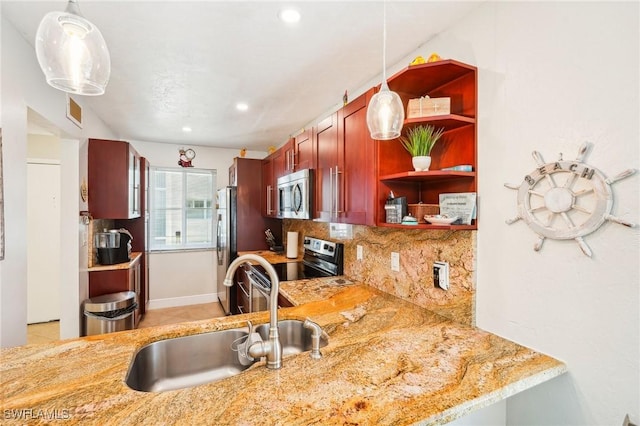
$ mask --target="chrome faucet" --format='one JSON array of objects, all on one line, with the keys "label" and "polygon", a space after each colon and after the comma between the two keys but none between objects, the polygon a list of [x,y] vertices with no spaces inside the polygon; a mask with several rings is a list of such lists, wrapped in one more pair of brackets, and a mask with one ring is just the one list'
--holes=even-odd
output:
[{"label": "chrome faucet", "polygon": [[233,277],[238,267],[248,261],[254,261],[264,267],[270,279],[271,284],[270,299],[270,321],[269,336],[267,341],[260,341],[252,344],[248,349],[249,355],[254,358],[267,357],[266,366],[270,369],[279,369],[282,365],[282,346],[279,337],[277,312],[278,306],[279,281],[277,273],[271,264],[266,261],[263,257],[255,254],[245,254],[236,258],[229,266],[223,284],[228,287],[233,286]]}]

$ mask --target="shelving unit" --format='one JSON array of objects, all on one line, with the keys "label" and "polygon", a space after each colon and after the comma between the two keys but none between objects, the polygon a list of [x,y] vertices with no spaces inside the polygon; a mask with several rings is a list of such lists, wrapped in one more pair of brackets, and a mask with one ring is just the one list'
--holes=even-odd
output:
[{"label": "shelving unit", "polygon": [[[404,121],[403,134],[409,128],[422,124],[428,124],[445,129],[442,139],[436,144],[431,153],[432,161],[430,170],[425,172],[415,172],[411,163],[411,157],[402,146],[398,139],[391,141],[377,141],[377,226],[407,229],[477,229],[477,219],[470,225],[448,225],[444,226],[427,224],[411,225],[389,224],[385,222],[384,204],[391,190],[397,196],[405,196],[409,204],[421,203],[438,204],[440,193],[477,192],[477,68],[451,59],[436,62],[407,67],[390,78],[388,82],[390,89],[399,94],[406,110],[409,100],[427,95],[433,98],[446,97],[451,98],[451,113],[435,116],[408,119]],[[471,172],[453,171],[445,171],[440,169],[464,164],[473,166]]]}]

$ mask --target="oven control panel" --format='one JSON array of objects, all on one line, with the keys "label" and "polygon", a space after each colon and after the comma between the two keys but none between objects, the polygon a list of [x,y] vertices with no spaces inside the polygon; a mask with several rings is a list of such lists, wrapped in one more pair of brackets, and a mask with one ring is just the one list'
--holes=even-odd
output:
[{"label": "oven control panel", "polygon": [[304,249],[320,254],[330,256],[334,256],[336,252],[336,248],[339,243],[336,243],[319,239],[312,237],[304,237]]}]

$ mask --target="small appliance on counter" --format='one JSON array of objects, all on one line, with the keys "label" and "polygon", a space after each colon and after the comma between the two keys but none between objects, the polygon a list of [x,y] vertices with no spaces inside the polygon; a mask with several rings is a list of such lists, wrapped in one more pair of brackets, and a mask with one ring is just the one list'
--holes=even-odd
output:
[{"label": "small appliance on counter", "polygon": [[97,252],[98,263],[102,265],[111,265],[121,263],[129,262],[130,259],[132,235],[124,228],[113,229],[95,234],[94,241]]}]

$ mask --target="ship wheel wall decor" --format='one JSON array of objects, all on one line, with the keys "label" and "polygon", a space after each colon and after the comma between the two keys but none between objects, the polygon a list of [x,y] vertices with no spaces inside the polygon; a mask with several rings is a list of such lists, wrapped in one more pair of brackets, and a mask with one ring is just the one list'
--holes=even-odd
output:
[{"label": "ship wheel wall decor", "polygon": [[612,215],[613,197],[611,185],[636,173],[636,169],[628,169],[612,178],[608,178],[596,168],[583,162],[591,148],[591,144],[586,143],[581,146],[577,158],[572,161],[563,161],[561,153],[557,162],[545,163],[540,152],[534,151],[532,155],[538,167],[525,177],[521,184],[503,184],[510,189],[517,190],[517,217],[505,221],[510,225],[522,219],[539,237],[534,246],[534,251],[539,251],[546,239],[575,240],[584,254],[591,257],[593,253],[582,237],[596,231],[606,220],[632,228],[637,225]]}]

